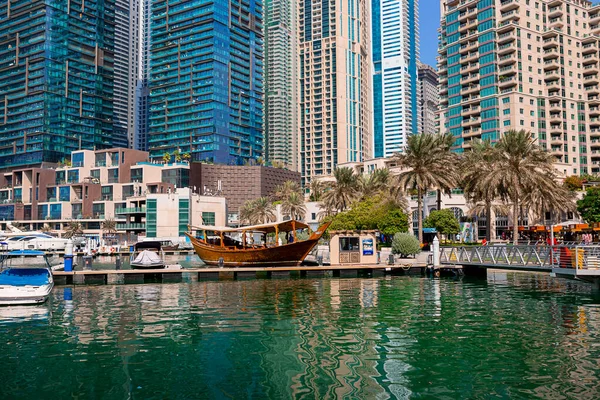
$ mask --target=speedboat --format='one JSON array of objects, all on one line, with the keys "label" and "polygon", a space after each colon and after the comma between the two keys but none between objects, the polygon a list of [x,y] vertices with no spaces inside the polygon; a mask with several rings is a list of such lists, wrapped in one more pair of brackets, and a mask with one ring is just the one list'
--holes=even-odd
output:
[{"label": "speedboat", "polygon": [[6,233],[3,242],[6,243],[8,250],[43,250],[47,251],[51,250],[55,251],[60,250],[65,250],[68,240],[63,238],[57,238],[41,232],[19,232],[17,233]]},{"label": "speedboat", "polygon": [[130,260],[130,264],[133,269],[160,269],[165,268],[165,264],[163,254],[161,248],[161,242],[157,241],[145,241],[136,243],[134,247],[134,251],[131,256]]},{"label": "speedboat", "polygon": [[44,303],[47,299],[54,285],[52,274],[48,268],[23,268],[11,267],[4,270],[0,273],[0,305],[16,305],[39,304]]}]

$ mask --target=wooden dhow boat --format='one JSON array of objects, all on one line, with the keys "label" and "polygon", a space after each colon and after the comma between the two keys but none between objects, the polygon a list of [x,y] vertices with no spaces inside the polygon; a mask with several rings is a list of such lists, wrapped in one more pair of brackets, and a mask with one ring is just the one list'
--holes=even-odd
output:
[{"label": "wooden dhow boat", "polygon": [[[326,231],[331,222],[324,223],[315,232],[310,232],[309,226],[299,221],[291,220],[278,223],[266,224],[233,228],[225,227],[205,226],[189,227],[191,231],[186,233],[200,259],[207,265],[225,267],[260,267],[295,266],[300,265]],[[308,230],[309,235],[307,239],[299,239],[298,231]],[[281,238],[281,233],[285,234],[285,239]]]}]

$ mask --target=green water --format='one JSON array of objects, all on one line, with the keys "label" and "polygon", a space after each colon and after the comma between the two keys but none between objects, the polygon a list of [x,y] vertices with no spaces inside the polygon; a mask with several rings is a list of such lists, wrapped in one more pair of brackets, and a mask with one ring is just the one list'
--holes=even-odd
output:
[{"label": "green water", "polygon": [[494,274],[486,280],[434,280],[418,277],[390,277],[371,279],[319,279],[186,282],[178,284],[56,287],[47,306],[0,310],[0,398],[61,399],[93,398],[112,399],[187,399],[191,398],[284,399],[487,398],[595,399],[600,397],[600,316],[599,299],[591,295],[588,287],[538,274]]}]

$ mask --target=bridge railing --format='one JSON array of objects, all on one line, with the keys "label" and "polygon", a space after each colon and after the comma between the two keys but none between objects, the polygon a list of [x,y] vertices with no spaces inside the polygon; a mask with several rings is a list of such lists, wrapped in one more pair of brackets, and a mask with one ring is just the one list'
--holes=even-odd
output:
[{"label": "bridge railing", "polygon": [[541,245],[497,245],[493,246],[440,247],[440,263],[445,264],[468,265],[476,265],[490,267],[509,267],[529,269],[539,269],[548,270],[553,268],[600,269],[600,246],[584,245],[559,245],[555,246]]}]

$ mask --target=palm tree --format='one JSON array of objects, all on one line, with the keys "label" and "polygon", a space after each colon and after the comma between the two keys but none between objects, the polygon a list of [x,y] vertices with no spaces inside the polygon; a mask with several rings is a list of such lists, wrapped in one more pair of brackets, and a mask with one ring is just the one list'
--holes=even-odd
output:
[{"label": "palm tree", "polygon": [[83,227],[81,223],[77,221],[70,221],[68,225],[65,229],[64,237],[69,238],[71,238],[75,236],[83,234]]},{"label": "palm tree", "polygon": [[430,189],[439,189],[447,193],[457,186],[457,172],[455,167],[458,161],[458,155],[451,151],[455,138],[450,134],[443,135],[423,133],[409,136],[403,153],[396,155],[399,164],[403,169],[396,178],[398,186],[405,191],[412,189],[417,189],[418,227],[419,242],[423,242],[423,194]]},{"label": "palm tree", "polygon": [[358,181],[362,197],[367,198],[377,194],[386,189],[390,186],[391,178],[389,170],[386,168],[382,169],[377,169],[370,173],[359,176]]},{"label": "palm tree", "polygon": [[323,207],[331,211],[344,211],[348,209],[353,202],[357,200],[360,196],[358,177],[351,168],[345,167],[339,167],[334,170],[335,182],[331,182],[328,189],[322,196]]},{"label": "palm tree", "polygon": [[289,180],[276,187],[273,197],[277,200],[282,201],[288,197],[293,193],[301,194],[301,188],[299,182]]},{"label": "palm tree", "polygon": [[314,179],[310,181],[309,192],[310,190],[309,200],[313,202],[317,202],[321,201],[321,199],[324,193],[326,187],[322,180]]},{"label": "palm tree", "polygon": [[247,201],[241,209],[240,212],[240,216],[241,220],[252,225],[262,223],[268,223],[276,219],[273,203],[266,197],[261,197],[256,199]]},{"label": "palm tree", "polygon": [[291,219],[302,220],[306,212],[306,208],[304,204],[304,199],[302,195],[298,192],[291,192],[288,196],[282,200],[282,211],[285,215],[289,215]]},{"label": "palm tree", "polygon": [[466,154],[461,161],[460,167],[462,174],[462,185],[467,201],[471,206],[468,214],[486,217],[486,239],[489,243],[491,239],[491,225],[492,211],[505,215],[507,211],[505,205],[494,202],[499,196],[498,188],[492,187],[484,184],[484,177],[489,169],[496,168],[496,164],[498,154],[489,140],[484,141],[478,140],[472,142],[472,151]]},{"label": "palm tree", "polygon": [[176,149],[173,154],[174,157],[176,162],[181,162],[182,160],[182,156],[179,149]]},{"label": "palm tree", "polygon": [[46,223],[44,223],[44,224],[40,230],[41,232],[46,233],[50,233],[52,230],[52,228]]},{"label": "palm tree", "polygon": [[163,162],[166,164],[170,163],[171,159],[171,155],[167,152],[165,152],[163,156]]},{"label": "palm tree", "polygon": [[103,233],[112,234],[116,234],[117,232],[116,225],[117,227],[116,222],[114,219],[110,218],[105,220],[102,223],[102,229]]},{"label": "palm tree", "polygon": [[495,189],[503,200],[509,201],[512,207],[513,243],[518,244],[519,212],[523,206],[536,207],[537,203],[545,210],[546,205],[554,207],[558,206],[557,201],[563,200],[553,165],[554,159],[551,154],[541,149],[535,142],[530,133],[523,130],[510,130],[505,133],[496,145],[497,159],[493,165],[493,168],[489,168],[483,176],[482,185]]}]

